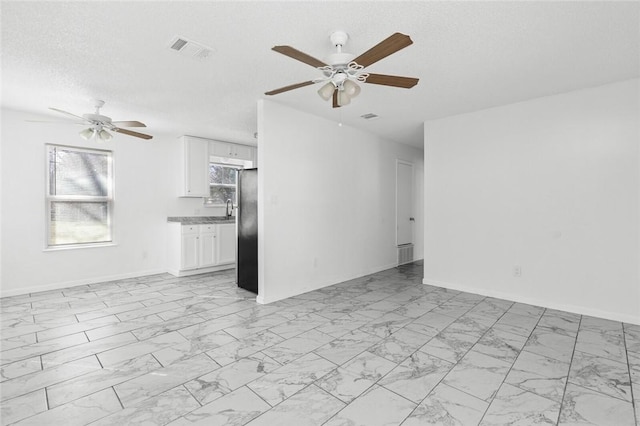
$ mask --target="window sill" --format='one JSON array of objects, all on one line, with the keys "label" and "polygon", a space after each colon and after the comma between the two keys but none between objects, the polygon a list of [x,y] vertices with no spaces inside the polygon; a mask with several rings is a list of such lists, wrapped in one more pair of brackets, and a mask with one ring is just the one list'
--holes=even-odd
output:
[{"label": "window sill", "polygon": [[57,246],[49,246],[44,248],[43,251],[46,252],[64,251],[68,250],[83,249],[97,248],[106,247],[117,246],[118,244],[114,242],[107,242],[105,243],[100,243],[78,244],[73,244]]}]

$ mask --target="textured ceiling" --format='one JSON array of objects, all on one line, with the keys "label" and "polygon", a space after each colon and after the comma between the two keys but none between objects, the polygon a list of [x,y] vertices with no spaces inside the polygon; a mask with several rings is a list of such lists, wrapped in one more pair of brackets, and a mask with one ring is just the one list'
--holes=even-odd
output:
[{"label": "textured ceiling", "polygon": [[[331,51],[328,34],[339,28],[351,36],[344,50],[358,55],[394,32],[410,34],[415,44],[367,68],[372,72],[421,78],[419,84],[410,90],[365,84],[360,96],[345,108],[333,109],[316,94],[317,84],[268,98],[301,110],[351,125],[399,142],[422,147],[422,121],[636,77],[639,73],[639,27],[640,3],[636,2],[312,2],[212,2],[86,1],[64,2],[2,1],[2,106],[60,118],[46,108],[52,106],[79,114],[92,111],[92,98],[106,100],[102,113],[116,120],[139,120],[148,124],[148,134],[193,135],[251,143],[257,126],[256,102],[266,91],[320,76],[316,69],[269,50],[274,45],[290,45],[322,60]],[[205,60],[182,56],[167,47],[176,34],[212,47],[213,54]],[[358,116],[373,112],[381,117],[367,122]]]}]

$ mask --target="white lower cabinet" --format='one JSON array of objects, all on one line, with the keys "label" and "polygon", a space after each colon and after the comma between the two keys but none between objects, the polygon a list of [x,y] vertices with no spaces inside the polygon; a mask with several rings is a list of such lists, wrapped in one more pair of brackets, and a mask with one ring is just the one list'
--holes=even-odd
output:
[{"label": "white lower cabinet", "polygon": [[235,224],[217,224],[217,246],[218,263],[231,263],[236,261],[236,229]]},{"label": "white lower cabinet", "polygon": [[199,237],[200,259],[198,267],[203,268],[212,266],[219,265],[217,253],[217,225],[199,225],[200,229]]},{"label": "white lower cabinet", "polygon": [[183,233],[181,239],[181,245],[180,268],[184,270],[197,268],[199,264],[199,254],[200,250],[199,247],[200,243],[199,239],[199,235],[196,231],[195,233]]},{"label": "white lower cabinet", "polygon": [[235,224],[215,224],[183,225],[172,221],[169,225],[168,246],[168,272],[174,275],[179,276],[208,272],[218,270],[227,269],[234,266],[235,258]]}]

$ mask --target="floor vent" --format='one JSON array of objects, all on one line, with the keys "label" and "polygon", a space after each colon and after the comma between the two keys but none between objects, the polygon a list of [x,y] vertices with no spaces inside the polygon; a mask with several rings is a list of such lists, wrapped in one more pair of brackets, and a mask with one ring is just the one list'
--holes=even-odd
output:
[{"label": "floor vent", "polygon": [[413,244],[406,244],[398,246],[398,265],[409,263],[413,261]]}]

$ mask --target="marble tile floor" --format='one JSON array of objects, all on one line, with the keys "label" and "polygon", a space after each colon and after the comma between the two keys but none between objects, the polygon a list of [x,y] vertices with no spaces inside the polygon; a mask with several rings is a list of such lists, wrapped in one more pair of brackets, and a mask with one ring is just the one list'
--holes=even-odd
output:
[{"label": "marble tile floor", "polygon": [[260,425],[367,425],[530,425],[534,424],[640,426],[640,326],[579,315],[421,284],[422,266],[419,261],[263,306],[255,303],[255,296],[235,287],[233,271],[178,278],[165,274],[68,288],[0,299],[0,409],[2,425]]}]

